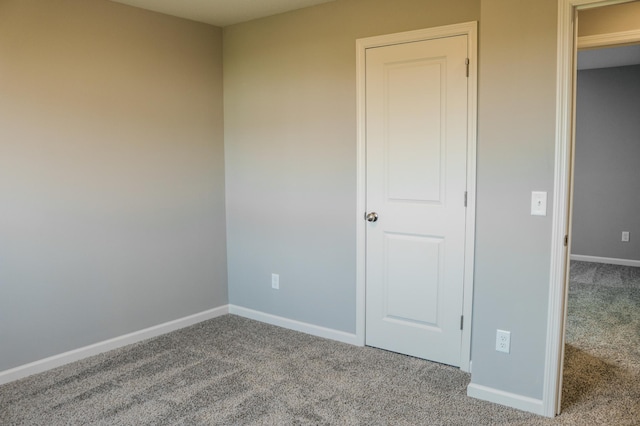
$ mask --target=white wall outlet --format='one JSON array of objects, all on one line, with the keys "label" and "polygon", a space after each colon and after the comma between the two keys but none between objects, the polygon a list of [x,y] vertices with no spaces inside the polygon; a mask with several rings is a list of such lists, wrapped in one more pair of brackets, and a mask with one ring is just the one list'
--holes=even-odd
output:
[{"label": "white wall outlet", "polygon": [[506,353],[510,353],[510,332],[498,329],[496,333],[496,351]]},{"label": "white wall outlet", "polygon": [[533,191],[531,198],[531,215],[536,216],[547,216],[547,192]]},{"label": "white wall outlet", "polygon": [[622,242],[629,242],[630,240],[630,233],[627,231],[623,231],[622,234]]},{"label": "white wall outlet", "polygon": [[279,274],[272,273],[271,282],[272,289],[274,289],[278,290],[279,288]]}]

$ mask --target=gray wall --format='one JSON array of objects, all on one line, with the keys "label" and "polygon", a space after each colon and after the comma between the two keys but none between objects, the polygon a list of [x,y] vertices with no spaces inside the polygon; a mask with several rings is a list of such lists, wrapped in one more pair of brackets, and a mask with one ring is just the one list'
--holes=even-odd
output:
[{"label": "gray wall", "polygon": [[221,29],[100,0],[1,0],[0,11],[0,371],[202,311],[227,303],[222,104]]},{"label": "gray wall", "polygon": [[[555,0],[534,1],[482,0],[480,38],[480,57],[476,259],[472,349],[472,383],[538,399],[542,398],[542,379],[544,370],[550,267],[552,192],[554,175],[557,4]],[[548,192],[548,217],[530,216],[530,193],[534,190]],[[495,335],[498,328],[511,331],[511,354],[495,352]]]},{"label": "gray wall", "polygon": [[[355,333],[356,279],[356,71],[355,42],[357,38],[477,20],[479,16],[479,0],[342,0],[224,28],[225,135],[230,303],[275,315],[347,332]],[[271,272],[280,273],[280,291],[271,290]]]},{"label": "gray wall", "polygon": [[[577,89],[577,98],[574,200],[572,239],[572,254],[624,259],[640,260],[640,119],[640,65],[624,67],[584,70],[578,72]],[[621,231],[628,231],[632,234],[629,243],[621,242]]]},{"label": "gray wall", "polygon": [[[549,0],[531,2],[507,0],[458,1],[430,0],[341,0],[311,8],[224,28],[225,132],[230,303],[260,311],[347,332],[355,332],[356,154],[355,42],[357,38],[480,19],[480,61],[477,237],[473,335],[473,383],[536,398],[542,398],[550,260],[551,217],[533,217],[529,214],[531,190],[547,190],[552,201],[555,131],[555,92],[557,1]],[[494,351],[496,328],[512,331],[512,351],[509,356]],[[281,290],[270,290],[270,273],[281,273]]]}]

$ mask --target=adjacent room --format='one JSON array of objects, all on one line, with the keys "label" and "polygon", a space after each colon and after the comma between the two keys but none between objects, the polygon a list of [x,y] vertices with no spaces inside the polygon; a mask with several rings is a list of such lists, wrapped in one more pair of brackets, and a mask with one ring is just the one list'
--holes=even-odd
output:
[{"label": "adjacent room", "polygon": [[637,100],[640,96],[640,24],[634,18],[626,21],[620,17],[636,16],[640,10],[640,3],[635,2],[578,12],[578,59],[576,109],[576,124],[570,284],[569,282],[565,370],[565,404],[609,394],[624,393],[635,399],[640,397],[638,386],[640,361],[637,349],[640,343],[640,243],[630,237],[640,232],[639,199],[635,194],[640,186],[640,173],[637,164],[640,159],[640,124],[637,119],[640,109]]}]

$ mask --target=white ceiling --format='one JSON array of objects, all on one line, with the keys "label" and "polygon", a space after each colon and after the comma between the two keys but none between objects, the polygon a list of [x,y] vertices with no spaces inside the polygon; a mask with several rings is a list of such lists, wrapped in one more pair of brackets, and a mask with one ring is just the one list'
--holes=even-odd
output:
[{"label": "white ceiling", "polygon": [[306,7],[335,0],[111,0],[116,2],[192,20],[206,23],[221,27]]},{"label": "white ceiling", "polygon": [[614,67],[640,64],[640,44],[626,46],[602,48],[597,49],[581,50],[578,53],[578,62],[577,66],[579,70]]},{"label": "white ceiling", "polygon": [[[336,0],[110,0],[120,3],[213,25],[221,27],[311,6]],[[578,70],[640,64],[640,43],[638,45],[587,50],[580,50],[578,57]]]}]

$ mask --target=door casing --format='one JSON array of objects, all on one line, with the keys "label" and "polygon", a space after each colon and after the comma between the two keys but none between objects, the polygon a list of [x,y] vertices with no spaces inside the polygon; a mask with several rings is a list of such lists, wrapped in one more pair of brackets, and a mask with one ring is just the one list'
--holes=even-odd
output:
[{"label": "door casing", "polygon": [[356,340],[360,346],[365,346],[366,274],[366,222],[364,218],[366,206],[366,141],[365,72],[366,50],[371,48],[459,35],[467,35],[468,41],[469,75],[468,80],[467,117],[468,121],[467,150],[467,201],[465,241],[464,290],[463,310],[464,320],[461,346],[460,369],[467,372],[471,372],[471,348],[473,284],[475,236],[476,172],[477,118],[477,22],[463,23],[427,29],[366,38],[356,40],[357,72],[357,206],[355,215],[357,234],[356,254],[357,258],[356,279]]}]

